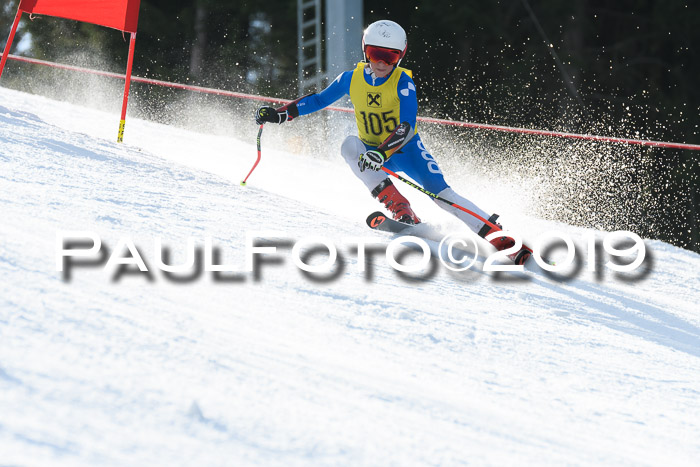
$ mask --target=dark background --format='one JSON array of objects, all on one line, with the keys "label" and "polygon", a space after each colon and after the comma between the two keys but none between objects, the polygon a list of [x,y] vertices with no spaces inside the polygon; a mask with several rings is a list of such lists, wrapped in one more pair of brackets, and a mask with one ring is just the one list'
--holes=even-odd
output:
[{"label": "dark background", "polygon": [[[629,0],[618,1],[588,0],[413,1],[385,0],[381,2],[365,1],[365,25],[379,19],[393,19],[406,29],[410,46],[402,65],[413,70],[419,93],[419,114],[466,121],[699,144],[700,95],[697,85],[700,74],[700,2]],[[450,151],[466,159],[477,153],[485,171],[548,179],[548,189],[541,191],[536,215],[588,227],[633,230],[643,236],[660,239],[700,252],[698,201],[699,152],[635,147],[500,134],[464,129],[434,129],[432,152]],[[297,97],[296,0],[280,0],[224,2],[209,0],[142,0],[133,75],[286,98]],[[30,21],[25,14],[15,44],[27,33],[32,34],[32,46],[21,54],[66,63],[79,55],[81,65],[124,73],[128,43],[119,31],[45,16]],[[4,45],[18,2],[12,1],[3,6],[0,32]],[[154,109],[162,109],[171,91],[155,89],[146,91]],[[21,73],[3,79],[3,87],[23,80]],[[33,68],[25,73],[50,73]],[[11,61],[6,68],[19,67]]]}]

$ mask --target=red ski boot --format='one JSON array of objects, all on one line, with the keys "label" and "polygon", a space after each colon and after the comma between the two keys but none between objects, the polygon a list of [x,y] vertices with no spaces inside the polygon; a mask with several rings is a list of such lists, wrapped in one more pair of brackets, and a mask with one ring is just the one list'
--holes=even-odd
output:
[{"label": "red ski boot", "polygon": [[398,191],[391,181],[387,178],[382,182],[372,191],[372,195],[385,205],[385,206],[392,214],[394,219],[400,222],[408,224],[420,224],[420,220],[413,211],[408,200],[402,195]]},{"label": "red ski boot", "polygon": [[[509,258],[517,265],[522,265],[529,259],[532,254],[532,250],[526,246],[524,244],[519,251],[508,255]],[[505,236],[499,236],[488,241],[499,251],[501,251],[512,247],[516,243],[512,238]],[[484,224],[478,235],[484,238],[490,234],[502,230],[501,224],[496,222],[496,221],[499,216],[495,213],[487,220],[499,228],[495,228],[488,224]]]}]

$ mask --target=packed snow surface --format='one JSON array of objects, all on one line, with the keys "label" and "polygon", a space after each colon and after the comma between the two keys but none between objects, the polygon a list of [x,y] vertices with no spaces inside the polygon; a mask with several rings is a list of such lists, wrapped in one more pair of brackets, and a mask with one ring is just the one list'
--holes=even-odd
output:
[{"label": "packed snow surface", "polygon": [[[367,229],[363,219],[379,207],[337,154],[340,141],[330,141],[328,155],[313,158],[287,151],[275,141],[276,126],[264,128],[262,161],[244,188],[239,183],[256,159],[256,126],[251,119],[245,140],[201,134],[129,117],[123,145],[115,142],[119,116],[0,88],[0,465],[426,465],[481,464],[697,465],[700,454],[700,255],[657,241],[645,240],[647,259],[634,273],[616,273],[604,264],[609,259],[599,248],[596,272],[589,269],[586,234],[603,241],[607,233],[537,220],[518,212],[518,202],[528,194],[470,192],[468,175],[446,174],[454,187],[532,241],[554,229],[570,236],[578,247],[579,270],[567,275],[548,275],[535,265],[520,273],[484,272],[483,259],[491,252],[483,242],[474,268],[457,274],[438,261],[431,274],[398,274],[382,252],[396,236]],[[150,271],[141,274],[136,266],[78,265],[67,276],[56,268],[64,231],[90,233],[101,240],[103,253],[128,261],[130,241]],[[157,239],[172,252],[169,264],[186,264],[189,238],[201,248],[209,238],[219,262],[242,270],[216,278],[212,272],[164,274],[157,265]],[[326,239],[341,255],[332,273],[304,273],[293,263],[293,244],[313,236]],[[419,192],[400,186],[436,235],[465,229]],[[244,271],[248,235],[277,247],[276,253],[262,256],[255,273]],[[349,238],[375,242],[379,250],[361,262]],[[323,264],[329,253],[303,247],[308,264]],[[403,257],[404,263],[416,263],[421,256],[414,252]]]}]

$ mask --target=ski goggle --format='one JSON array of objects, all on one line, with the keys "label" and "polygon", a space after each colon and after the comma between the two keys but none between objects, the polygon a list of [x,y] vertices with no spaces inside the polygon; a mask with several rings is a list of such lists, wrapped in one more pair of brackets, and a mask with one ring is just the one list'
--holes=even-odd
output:
[{"label": "ski goggle", "polygon": [[401,51],[395,49],[391,49],[374,46],[370,45],[366,45],[365,50],[366,58],[372,62],[383,62],[389,65],[397,65],[402,55]]}]

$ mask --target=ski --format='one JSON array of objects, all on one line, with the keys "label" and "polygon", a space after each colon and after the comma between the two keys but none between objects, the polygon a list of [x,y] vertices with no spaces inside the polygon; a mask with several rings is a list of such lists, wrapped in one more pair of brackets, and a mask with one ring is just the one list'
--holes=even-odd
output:
[{"label": "ski", "polygon": [[[366,220],[367,225],[373,229],[396,234],[403,233],[412,233],[417,234],[416,229],[417,225],[402,223],[388,217],[383,213],[379,211],[376,211],[368,216]],[[524,265],[532,255],[532,249],[531,249],[523,244],[520,250],[507,256],[517,265]]]},{"label": "ski", "polygon": [[[533,251],[523,243],[518,251],[507,255],[507,257],[517,265],[524,265],[527,260],[532,256]],[[496,249],[500,251],[512,248],[515,244],[514,239],[508,236],[502,235],[497,235],[489,240],[488,240]],[[502,228],[487,235],[477,234],[484,239],[502,231]],[[501,225],[495,224],[499,227]],[[495,214],[492,219],[494,219]]]},{"label": "ski", "polygon": [[415,227],[415,225],[403,223],[387,217],[384,213],[377,211],[368,216],[366,220],[367,225],[372,229],[377,230],[394,233],[402,233]]},{"label": "ski", "polygon": [[523,244],[521,248],[518,252],[507,256],[517,265],[524,265],[530,258],[532,256],[533,250]]}]

